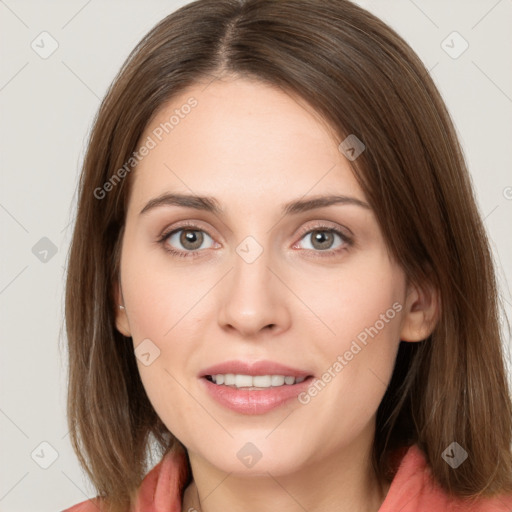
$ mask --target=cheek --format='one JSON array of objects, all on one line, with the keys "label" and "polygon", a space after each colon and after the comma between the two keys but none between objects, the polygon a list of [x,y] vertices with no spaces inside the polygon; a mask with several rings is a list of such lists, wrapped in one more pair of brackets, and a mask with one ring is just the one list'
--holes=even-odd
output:
[{"label": "cheek", "polygon": [[[192,372],[189,365],[197,348],[193,341],[196,337],[195,332],[204,321],[204,316],[198,301],[208,288],[205,284],[202,288],[193,273],[174,269],[171,274],[168,267],[161,264],[161,258],[135,249],[131,252],[127,248],[121,271],[123,278],[123,294],[127,308],[135,353],[143,346],[148,346],[152,361],[147,366],[141,357],[137,357],[137,364],[141,380],[148,397],[154,409],[167,427],[180,439],[189,440],[188,428],[195,432],[195,426],[203,423],[197,419],[197,406],[188,393],[189,383],[186,379]],[[190,421],[183,421],[184,417],[190,418]]]},{"label": "cheek", "polygon": [[401,295],[397,289],[389,274],[383,274],[384,277],[379,279],[367,278],[358,279],[349,284],[345,281],[344,292],[339,298],[337,311],[330,309],[333,320],[334,330],[338,339],[342,340],[343,344],[357,340],[363,346],[369,346],[369,341],[373,339],[379,339],[380,343],[375,349],[385,344],[389,341],[396,341],[399,334],[400,318],[400,312],[403,308]]},{"label": "cheek", "polygon": [[384,251],[376,251],[342,265],[337,269],[330,269],[329,274],[319,274],[308,280],[297,280],[294,289],[314,315],[307,315],[309,325],[302,325],[305,329],[315,330],[316,335],[310,337],[313,343],[322,343],[322,348],[318,351],[331,357],[350,349],[351,341],[358,340],[363,344],[373,339],[379,339],[381,348],[388,342],[396,344],[399,337],[401,312],[405,295],[405,279],[402,271],[394,265]]},{"label": "cheek", "polygon": [[311,308],[323,322],[322,328],[309,336],[313,353],[321,354],[322,371],[316,389],[310,388],[312,395],[303,397],[303,403],[314,402],[315,414],[319,414],[325,424],[329,424],[329,414],[324,412],[325,403],[335,408],[341,407],[352,412],[345,416],[347,430],[360,427],[373,416],[383,396],[392,374],[399,344],[402,313],[405,296],[405,279],[401,270],[390,263],[386,255],[377,255],[378,257],[367,259],[345,271],[342,267],[335,277],[325,282],[324,292],[320,295],[318,287],[308,297]]},{"label": "cheek", "polygon": [[[189,396],[183,388],[189,386],[184,380],[195,373],[191,368],[197,348],[198,331],[203,328],[213,307],[212,298],[208,293],[215,283],[215,279],[207,269],[204,273],[188,270],[191,264],[178,262],[170,264],[165,255],[159,254],[160,248],[148,250],[141,242],[139,245],[127,243],[121,264],[123,295],[126,304],[135,353],[142,352],[142,347],[149,347],[151,364],[145,366],[143,358],[138,357],[137,362],[140,376],[149,398],[155,409],[168,425],[176,423],[175,411],[185,412],[193,407]],[[169,408],[170,396],[176,407]]]},{"label": "cheek", "polygon": [[161,255],[150,254],[135,250],[123,261],[122,269],[123,281],[123,293],[125,301],[129,309],[130,326],[135,344],[143,339],[148,338],[165,343],[175,332],[180,331],[180,339],[186,339],[187,333],[182,331],[195,322],[200,308],[194,307],[207,289],[207,283],[202,286],[197,274],[169,265]]}]

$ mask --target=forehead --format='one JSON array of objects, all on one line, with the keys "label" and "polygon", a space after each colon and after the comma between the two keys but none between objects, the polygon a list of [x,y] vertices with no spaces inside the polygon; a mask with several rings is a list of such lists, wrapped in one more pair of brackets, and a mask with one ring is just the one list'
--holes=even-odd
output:
[{"label": "forehead", "polygon": [[353,174],[349,163],[338,148],[339,142],[334,133],[315,111],[304,102],[277,88],[252,79],[240,78],[216,80],[208,84],[197,84],[181,92],[161,108],[145,129],[139,145],[145,143],[152,148],[140,161],[135,169],[132,196],[134,206],[140,207],[150,198],[167,191],[220,196],[232,202],[251,200],[273,202],[278,196],[281,202],[308,194],[335,193],[349,194],[364,200],[364,196]]}]

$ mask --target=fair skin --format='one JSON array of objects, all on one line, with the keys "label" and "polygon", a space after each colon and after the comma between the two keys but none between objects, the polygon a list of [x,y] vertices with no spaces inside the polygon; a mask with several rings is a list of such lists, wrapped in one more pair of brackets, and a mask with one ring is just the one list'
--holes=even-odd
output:
[{"label": "fair skin", "polygon": [[[151,403],[166,426],[188,449],[194,480],[185,492],[181,510],[226,511],[377,511],[390,486],[377,480],[369,462],[375,430],[375,415],[391,376],[400,339],[415,342],[428,336],[437,305],[434,294],[411,285],[389,253],[375,217],[343,154],[338,149],[339,141],[309,107],[281,91],[256,81],[241,78],[216,80],[207,87],[200,83],[182,92],[158,113],[145,130],[143,141],[193,95],[199,103],[136,167],[128,209],[121,253],[120,283],[116,288],[118,303],[126,307],[117,313],[117,330],[133,338],[134,348],[147,338],[160,350],[160,356],[147,366],[137,359],[140,375]],[[234,359],[250,361],[269,360],[307,371],[318,380],[365,328],[373,326],[396,303],[402,307],[307,405],[294,398],[265,413],[248,415],[227,408],[205,393],[204,380],[197,376],[206,367]],[[159,206],[140,213],[147,203],[166,192],[215,197],[224,212],[218,213],[174,205]],[[358,200],[284,215],[281,206],[291,201],[334,194]],[[249,264],[236,250],[249,235],[263,248],[260,256]],[[249,442],[256,446],[262,457],[252,468],[243,464],[236,453]],[[195,251],[194,257],[178,257],[167,252],[164,246],[185,254]],[[185,230],[157,242],[162,234],[181,228]],[[182,228],[183,221],[192,222],[194,228]],[[328,227],[340,231],[329,238]]]}]

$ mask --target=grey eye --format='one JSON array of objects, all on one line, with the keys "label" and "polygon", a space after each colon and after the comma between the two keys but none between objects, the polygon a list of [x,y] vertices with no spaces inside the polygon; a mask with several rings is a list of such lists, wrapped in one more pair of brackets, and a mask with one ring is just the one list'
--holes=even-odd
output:
[{"label": "grey eye", "polygon": [[320,250],[320,251],[325,250],[335,249],[337,247],[333,247],[334,241],[337,236],[341,242],[338,246],[343,244],[344,242],[343,238],[339,234],[334,231],[329,230],[325,229],[317,229],[309,232],[305,234],[302,240],[311,240],[310,247],[303,247],[307,249]]},{"label": "grey eye", "polygon": [[[168,239],[169,243],[174,247],[179,250],[194,251],[199,249],[205,240],[205,236],[206,237],[213,241],[210,236],[203,231],[191,229],[182,228],[175,231],[169,235]],[[176,245],[178,241],[179,245],[177,247]]]}]

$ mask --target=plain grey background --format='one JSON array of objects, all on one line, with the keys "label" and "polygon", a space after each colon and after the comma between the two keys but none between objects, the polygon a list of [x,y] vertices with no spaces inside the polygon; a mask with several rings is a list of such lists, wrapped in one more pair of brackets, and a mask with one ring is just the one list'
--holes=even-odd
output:
[{"label": "plain grey background", "polygon": [[[142,36],[158,21],[188,1],[164,0],[139,1],[99,0],[36,1],[0,0],[0,162],[1,176],[0,199],[1,252],[0,299],[2,333],[0,383],[0,512],[57,511],[96,495],[79,466],[68,437],[65,407],[67,368],[63,322],[64,272],[75,206],[77,178],[91,124],[103,95],[125,58]],[[508,312],[511,306],[512,250],[510,227],[512,219],[512,71],[510,52],[512,45],[512,0],[359,0],[361,4],[395,28],[422,58],[439,88],[454,119],[466,155],[480,207],[493,247],[503,296]],[[507,354],[510,369],[510,339],[506,334]]]}]

